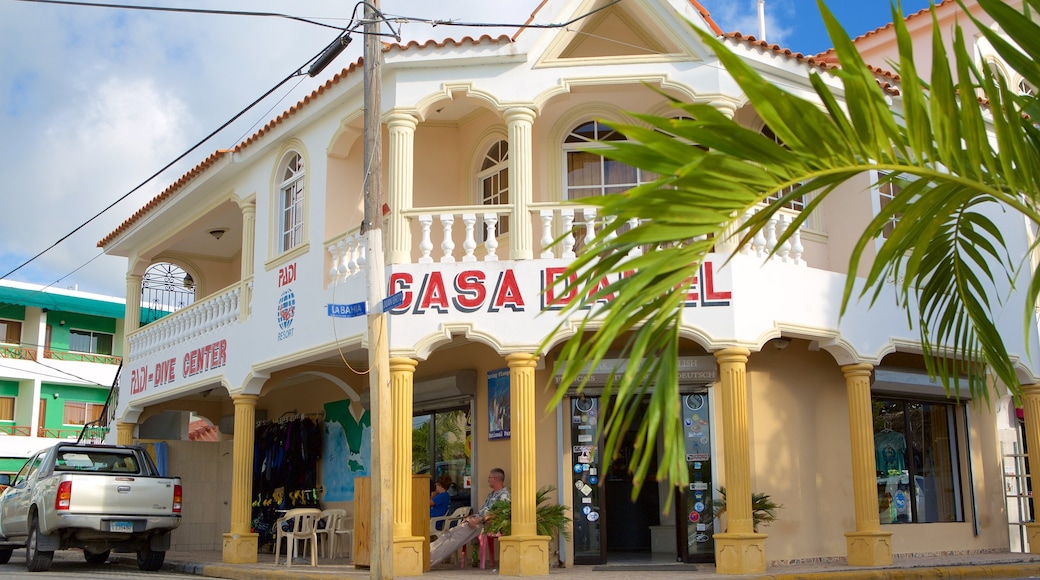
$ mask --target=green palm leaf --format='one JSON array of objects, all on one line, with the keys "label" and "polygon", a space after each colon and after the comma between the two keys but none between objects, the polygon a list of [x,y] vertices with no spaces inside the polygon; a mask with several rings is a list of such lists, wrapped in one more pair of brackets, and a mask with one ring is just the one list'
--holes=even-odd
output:
[{"label": "green palm leaf", "polygon": [[[898,10],[892,10],[899,51],[899,99],[884,89],[822,1],[819,6],[842,67],[809,75],[816,103],[782,91],[712,35],[697,31],[784,146],[739,124],[708,105],[674,102],[686,119],[633,114],[640,124],[610,124],[630,140],[609,142],[601,155],[658,174],[660,178],[622,194],[582,200],[616,221],[598,234],[560,280],[557,293],[574,291],[579,298],[563,307],[559,333],[570,333],[555,364],[562,381],[550,406],[558,405],[570,388],[582,389],[585,365],[620,356],[643,364],[630,364],[604,387],[603,399],[617,398],[605,423],[605,458],[615,457],[622,437],[635,422],[638,440],[629,466],[638,488],[646,480],[657,436],[664,436],[664,451],[655,476],[684,486],[688,483],[680,424],[676,373],[683,305],[692,273],[717,243],[735,230],[737,245],[747,245],[788,202],[811,192],[815,195],[794,224],[798,226],[841,185],[871,170],[904,189],[865,227],[851,253],[841,313],[855,300],[874,302],[891,291],[921,338],[928,371],[948,386],[965,374],[972,396],[989,397],[986,377],[991,374],[1017,392],[1018,381],[994,317],[1021,273],[1030,276],[1025,256],[1012,257],[992,216],[1014,210],[1033,223],[1040,223],[1036,204],[1040,188],[1040,133],[1026,112],[1037,112],[1036,99],[1015,94],[984,67],[978,69],[959,29],[948,52],[933,14],[932,77],[927,83],[918,79],[909,34]],[[998,0],[979,1],[1018,47],[985,26],[979,27],[1005,60],[1035,86],[1040,86],[1040,26]],[[1025,323],[1031,325],[1040,281],[1034,273],[1029,284]],[[649,392],[651,399],[646,416],[635,417],[640,398]],[[791,187],[779,200],[754,213],[766,197]],[[642,220],[639,226],[623,232],[620,225],[633,217]],[[778,249],[797,229],[791,226],[779,235]],[[646,245],[651,251],[630,259],[630,252]],[[855,279],[861,263],[869,266],[864,280]],[[885,227],[898,218],[886,238]]]}]

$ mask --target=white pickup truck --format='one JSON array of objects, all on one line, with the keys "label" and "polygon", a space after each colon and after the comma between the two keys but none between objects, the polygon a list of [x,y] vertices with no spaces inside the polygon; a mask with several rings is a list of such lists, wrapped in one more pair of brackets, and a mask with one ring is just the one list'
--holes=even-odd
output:
[{"label": "white pickup truck", "polygon": [[50,568],[55,550],[81,548],[88,563],[104,563],[112,552],[136,552],[139,569],[152,572],[161,568],[170,544],[170,534],[181,522],[182,488],[179,478],[160,476],[149,454],[141,447],[60,443],[31,457],[0,496],[0,564],[9,562],[13,549],[25,547],[28,571],[45,571]]}]

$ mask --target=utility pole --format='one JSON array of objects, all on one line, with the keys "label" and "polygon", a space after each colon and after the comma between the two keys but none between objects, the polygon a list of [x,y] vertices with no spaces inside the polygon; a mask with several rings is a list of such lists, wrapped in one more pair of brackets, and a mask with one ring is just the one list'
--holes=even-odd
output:
[{"label": "utility pole", "polygon": [[371,309],[368,314],[369,385],[372,405],[372,515],[370,577],[374,580],[388,580],[393,578],[393,432],[390,381],[387,316],[380,306],[386,294],[382,227],[381,90],[382,48],[380,39],[381,17],[378,0],[368,0],[365,5],[363,73],[364,91],[364,228],[367,239],[368,287],[368,303]]}]

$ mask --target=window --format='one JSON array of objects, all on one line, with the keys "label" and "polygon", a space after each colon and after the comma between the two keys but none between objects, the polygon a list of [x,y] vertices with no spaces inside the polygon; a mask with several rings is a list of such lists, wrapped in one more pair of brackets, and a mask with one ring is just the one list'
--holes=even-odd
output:
[{"label": "window", "polygon": [[[765,197],[762,201],[767,204],[771,204],[779,201],[782,197],[801,185],[802,184],[793,184]],[[805,209],[805,195],[790,201],[783,206],[786,208],[795,211],[800,212]],[[786,148],[786,146],[780,138],[767,126],[762,129],[761,133],[768,138],[772,139],[776,143]]]},{"label": "window", "polygon": [[[903,188],[895,182],[887,180],[888,173],[879,171],[877,174],[878,181],[877,188],[879,203],[879,210],[883,210],[895,197]],[[897,214],[890,217],[888,221],[884,226],[882,232],[882,237],[887,240],[895,229],[901,214]]]},{"label": "window", "polygon": [[565,138],[563,146],[565,158],[566,176],[565,198],[571,200],[600,195],[621,193],[638,185],[652,181],[657,178],[657,174],[647,172],[584,150],[597,142],[626,140],[624,135],[596,121],[590,121],[576,127]]},{"label": "window", "polygon": [[114,337],[112,334],[81,330],[70,329],[69,346],[70,351],[107,355],[111,355],[113,351],[113,341]]},{"label": "window", "polygon": [[21,340],[21,322],[8,320],[0,320],[0,340],[8,344],[20,344]]},{"label": "window", "polygon": [[0,421],[14,421],[15,397],[0,397]]},{"label": "window", "polygon": [[[508,142],[504,140],[500,140],[489,148],[486,153],[477,177],[479,185],[482,205],[505,205],[510,203],[509,195]],[[497,234],[501,235],[509,232],[508,216],[501,216],[497,226]],[[486,225],[478,228],[480,235],[478,242],[486,238]]]},{"label": "window", "polygon": [[104,405],[99,403],[91,403],[71,401],[64,401],[64,414],[63,423],[67,425],[83,425],[98,420],[101,416],[103,411]]},{"label": "window", "polygon": [[279,202],[280,212],[280,223],[279,252],[285,252],[299,246],[303,241],[304,197],[304,161],[301,155],[294,152],[289,158],[281,175]]},{"label": "window", "polygon": [[472,465],[468,447],[472,434],[472,420],[469,407],[441,409],[413,416],[412,463],[413,473],[430,474],[431,483],[446,475],[451,479],[451,488],[447,490],[451,496],[451,509],[470,504],[470,494],[472,487]]},{"label": "window", "polygon": [[957,405],[916,400],[874,397],[872,401],[873,414],[875,457],[880,522],[884,524],[964,521],[961,506],[956,444],[955,411]]}]

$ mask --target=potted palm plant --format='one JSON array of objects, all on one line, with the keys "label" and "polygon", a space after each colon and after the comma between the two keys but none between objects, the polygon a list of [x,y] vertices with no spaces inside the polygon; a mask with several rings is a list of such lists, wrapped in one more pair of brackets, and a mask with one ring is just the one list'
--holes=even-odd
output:
[{"label": "potted palm plant", "polygon": [[[763,493],[752,492],[752,507],[753,528],[757,533],[759,525],[764,526],[769,525],[777,519],[777,511],[783,508],[783,504],[779,504],[772,500],[771,496]],[[726,488],[723,486],[718,488],[719,497],[715,500],[708,501],[713,518],[720,518],[726,511]]]},{"label": "potted palm plant", "polygon": [[[547,485],[538,490],[536,497],[536,527],[538,535],[554,537],[558,533],[569,539],[569,531],[565,526],[570,522],[566,506],[549,502],[549,495],[555,490],[555,486]],[[493,534],[510,535],[511,531],[511,502],[507,500],[498,500],[488,510],[488,521],[484,529],[485,533]]]}]

